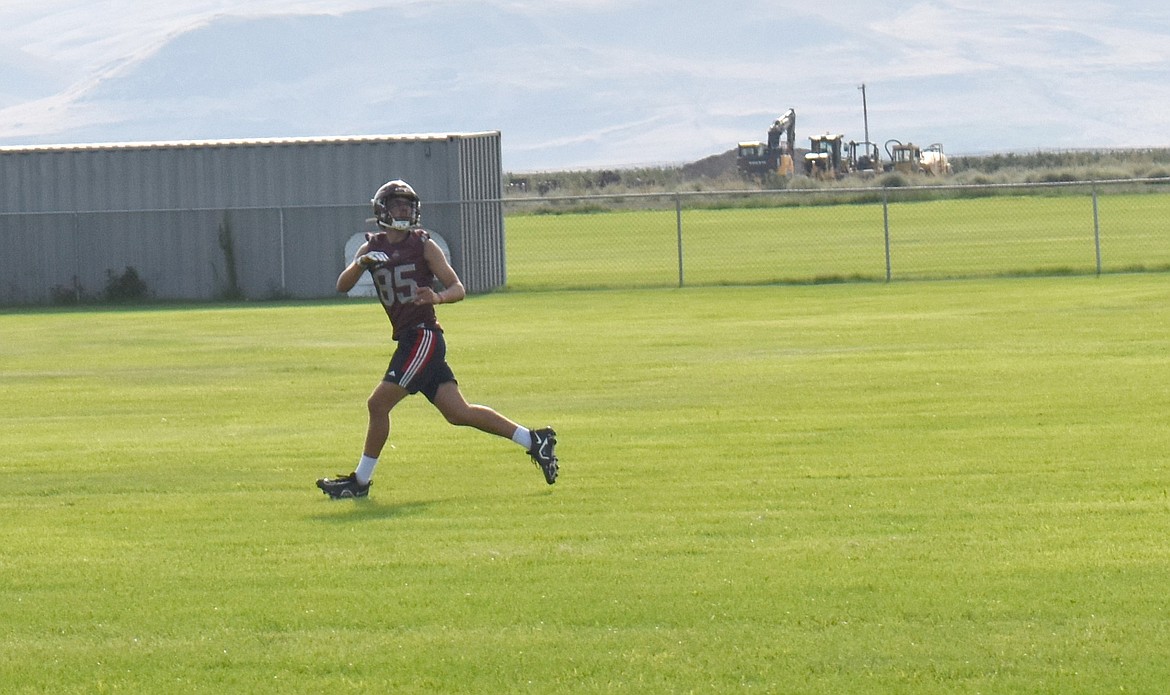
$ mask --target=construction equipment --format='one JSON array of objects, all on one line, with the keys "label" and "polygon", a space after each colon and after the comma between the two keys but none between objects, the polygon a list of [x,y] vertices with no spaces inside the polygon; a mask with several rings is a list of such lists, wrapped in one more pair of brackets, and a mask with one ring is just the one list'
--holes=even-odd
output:
[{"label": "construction equipment", "polygon": [[880,172],[882,167],[879,146],[875,143],[849,141],[848,146],[848,157],[852,171],[864,177],[871,177]]},{"label": "construction equipment", "polygon": [[925,173],[935,176],[952,175],[952,168],[945,154],[941,143],[933,143],[921,152],[920,160],[920,164]]},{"label": "construction equipment", "polygon": [[838,179],[851,172],[853,168],[852,155],[846,148],[843,135],[827,133],[823,135],[810,137],[810,151],[804,156],[804,172],[807,177],[820,179]]},{"label": "construction equipment", "polygon": [[737,143],[737,166],[742,175],[762,178],[772,174],[783,176],[792,176],[794,172],[794,156],[796,114],[791,107],[786,113],[774,121],[768,132],[767,142],[750,141]]},{"label": "construction equipment", "polygon": [[900,140],[892,139],[885,142],[885,147],[889,160],[886,171],[896,171],[900,173],[910,174],[919,172],[919,161],[921,153],[920,148],[912,143],[903,144]]},{"label": "construction equipment", "polygon": [[912,143],[903,143],[895,138],[884,143],[890,162],[885,171],[895,171],[907,174],[923,174],[935,176],[943,176],[952,174],[952,168],[945,154],[941,143],[935,143],[924,149]]},{"label": "construction equipment", "polygon": [[838,179],[854,174],[866,177],[875,176],[881,169],[880,150],[876,143],[851,141],[845,143],[843,135],[827,134],[810,138],[810,150],[805,156],[805,174],[811,178],[826,179]]}]

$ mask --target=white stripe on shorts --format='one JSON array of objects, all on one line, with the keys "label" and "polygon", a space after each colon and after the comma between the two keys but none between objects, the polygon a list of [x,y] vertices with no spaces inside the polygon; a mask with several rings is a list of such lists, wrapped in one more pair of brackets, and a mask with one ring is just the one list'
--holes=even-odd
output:
[{"label": "white stripe on shorts", "polygon": [[434,348],[434,332],[427,329],[422,329],[422,335],[415,347],[414,352],[405,366],[403,376],[398,383],[406,389],[421,370],[428,364]]}]

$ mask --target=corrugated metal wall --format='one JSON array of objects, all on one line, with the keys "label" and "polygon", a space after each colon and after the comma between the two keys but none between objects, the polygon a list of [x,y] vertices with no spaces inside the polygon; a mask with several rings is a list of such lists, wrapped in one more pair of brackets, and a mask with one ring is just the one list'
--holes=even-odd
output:
[{"label": "corrugated metal wall", "polygon": [[461,175],[462,200],[469,201],[459,207],[460,226],[465,232],[462,238],[464,265],[473,275],[475,285],[494,288],[506,284],[506,261],[504,239],[504,223],[502,206],[491,202],[502,198],[502,182],[499,177],[488,173],[501,171],[502,167],[500,150],[489,142],[465,140],[460,142],[461,163],[458,169]]},{"label": "corrugated metal wall", "polygon": [[451,249],[452,262],[470,292],[488,292],[504,283],[502,180],[499,132],[452,135],[17,148],[0,149],[0,304],[43,303],[71,287],[93,296],[103,289],[110,275],[134,266],[154,296],[164,299],[211,299],[237,291],[246,299],[332,297],[336,276],[345,263],[344,244],[354,234],[368,229],[369,199],[378,186],[392,178],[408,179],[423,198],[423,225],[440,233]]}]

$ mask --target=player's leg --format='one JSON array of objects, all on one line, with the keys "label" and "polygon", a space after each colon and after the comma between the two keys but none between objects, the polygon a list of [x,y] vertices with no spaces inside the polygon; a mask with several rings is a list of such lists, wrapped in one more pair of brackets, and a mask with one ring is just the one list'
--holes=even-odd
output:
[{"label": "player's leg", "polygon": [[455,381],[445,381],[434,391],[431,401],[452,425],[467,426],[514,441],[525,449],[541,469],[548,483],[553,485],[558,475],[558,460],[555,454],[555,432],[550,428],[531,430],[520,425],[487,406],[467,403]]},{"label": "player's leg", "polygon": [[375,388],[367,400],[368,420],[367,431],[362,454],[353,473],[317,480],[317,487],[332,498],[363,497],[368,494],[372,476],[390,432],[390,411],[411,392],[402,382],[405,365],[416,353],[416,341],[408,343],[399,342],[383,379]]},{"label": "player's leg", "polygon": [[521,426],[502,415],[490,407],[468,403],[460,391],[456,381],[447,381],[437,388],[432,402],[449,423],[458,426],[472,427],[491,434],[510,439]]},{"label": "player's leg", "polygon": [[355,470],[351,473],[330,478],[322,478],[317,481],[317,487],[333,499],[364,497],[368,495],[371,479],[380,454],[388,438],[390,431],[390,413],[394,406],[409,394],[404,388],[394,382],[382,381],[373,391],[367,401],[369,419],[363,453]]},{"label": "player's leg", "polygon": [[367,400],[368,426],[362,454],[354,474],[359,483],[367,485],[372,476],[380,455],[389,436],[391,427],[391,410],[401,401],[416,390],[410,380],[419,368],[416,363],[425,365],[432,348],[431,331],[417,331],[408,338],[400,339],[382,380],[375,388]]},{"label": "player's leg", "polygon": [[391,427],[391,418],[390,414],[393,408],[409,394],[407,390],[398,384],[388,381],[381,381],[371,394],[367,401],[369,421],[363,451],[363,455],[377,460],[389,436]]}]

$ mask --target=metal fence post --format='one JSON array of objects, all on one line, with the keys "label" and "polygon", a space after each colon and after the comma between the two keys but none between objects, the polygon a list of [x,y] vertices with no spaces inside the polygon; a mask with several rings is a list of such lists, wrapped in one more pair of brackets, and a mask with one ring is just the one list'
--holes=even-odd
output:
[{"label": "metal fence post", "polygon": [[681,289],[684,285],[683,239],[682,214],[681,194],[677,193],[675,194],[676,210],[677,240],[678,254],[678,268],[679,286]]},{"label": "metal fence post", "polygon": [[886,269],[886,283],[890,282],[892,278],[892,269],[890,239],[889,224],[888,201],[888,191],[883,191],[883,215],[884,237],[884,245]]},{"label": "metal fence post", "polygon": [[80,279],[82,272],[83,260],[82,256],[83,238],[82,217],[80,213],[75,212],[70,215],[72,222],[74,247],[73,252],[73,275],[71,279],[73,294],[73,301],[80,303],[82,300],[82,288]]},{"label": "metal fence post", "polygon": [[1102,261],[1099,222],[1098,199],[1098,193],[1095,185],[1092,191],[1093,215],[1095,252],[1096,268],[1096,273],[1099,277],[1102,272]]},{"label": "metal fence post", "polygon": [[287,292],[286,265],[286,247],[284,207],[278,208],[279,218],[280,246],[280,266],[281,288],[281,292]]}]

